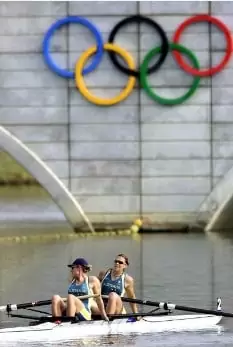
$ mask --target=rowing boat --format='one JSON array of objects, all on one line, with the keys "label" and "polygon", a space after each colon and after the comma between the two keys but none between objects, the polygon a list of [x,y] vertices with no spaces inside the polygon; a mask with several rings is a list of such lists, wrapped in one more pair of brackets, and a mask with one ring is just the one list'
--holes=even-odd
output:
[{"label": "rowing boat", "polygon": [[150,316],[145,316],[138,320],[133,321],[130,319],[118,319],[108,322],[100,320],[99,321],[77,322],[79,323],[64,322],[59,324],[51,322],[47,322],[32,326],[0,329],[0,342],[14,342],[18,341],[33,342],[37,341],[44,342],[53,342],[73,340],[87,337],[132,334],[141,334],[174,331],[196,331],[205,329],[215,329],[220,322],[222,318],[221,316],[198,314],[200,315],[189,314],[191,315],[180,315]]},{"label": "rowing boat", "polygon": [[[17,327],[0,329],[0,342],[12,344],[14,342],[53,342],[75,340],[85,338],[116,335],[142,334],[168,332],[193,331],[215,329],[219,330],[222,317],[233,317],[233,313],[225,312],[221,310],[221,298],[218,298],[217,306],[217,310],[211,310],[200,308],[179,305],[171,303],[135,299],[122,297],[122,301],[127,302],[133,302],[141,305],[157,307],[151,311],[144,313],[109,315],[110,322],[102,320],[101,317],[93,316],[93,320],[83,322],[77,321],[72,317],[53,317],[50,315],[40,316],[35,316],[20,314],[14,314],[11,312],[24,309],[42,313],[46,313],[41,311],[35,310],[35,307],[50,305],[52,300],[46,300],[17,304],[8,304],[0,307],[0,312],[6,312],[8,316],[22,318],[30,320],[29,326],[21,326]],[[174,315],[173,310],[192,312],[191,314],[186,314]],[[84,299],[88,296],[81,296],[80,299]]]}]

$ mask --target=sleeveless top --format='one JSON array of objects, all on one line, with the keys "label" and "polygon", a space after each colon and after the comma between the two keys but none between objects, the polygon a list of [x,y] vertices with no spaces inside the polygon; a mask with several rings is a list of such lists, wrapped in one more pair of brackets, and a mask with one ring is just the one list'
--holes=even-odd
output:
[{"label": "sleeveless top", "polygon": [[[77,284],[75,280],[72,281],[68,288],[68,294],[71,294],[77,297],[85,295],[92,295],[91,290],[89,286],[89,277],[85,278],[85,279],[83,283]],[[85,307],[89,312],[90,310],[90,298],[83,300],[82,301]]]},{"label": "sleeveless top", "polygon": [[118,295],[122,297],[124,295],[125,289],[125,278],[126,274],[124,273],[120,276],[113,280],[111,277],[111,270],[112,269],[108,270],[102,280],[101,285],[101,294],[104,295],[109,295],[109,293],[114,292],[118,294]]}]

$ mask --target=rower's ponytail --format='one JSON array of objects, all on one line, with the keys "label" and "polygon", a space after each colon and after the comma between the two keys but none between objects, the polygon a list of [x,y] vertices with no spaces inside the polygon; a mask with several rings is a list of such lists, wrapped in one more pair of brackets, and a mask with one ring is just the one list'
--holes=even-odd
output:
[{"label": "rower's ponytail", "polygon": [[92,265],[86,265],[84,266],[83,267],[83,272],[86,273],[90,272],[92,269]]}]

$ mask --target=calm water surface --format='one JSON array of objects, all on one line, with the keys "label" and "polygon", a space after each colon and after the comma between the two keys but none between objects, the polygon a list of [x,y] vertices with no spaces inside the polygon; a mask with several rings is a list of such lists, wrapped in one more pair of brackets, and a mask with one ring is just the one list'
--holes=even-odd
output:
[{"label": "calm water surface", "polygon": [[[85,256],[93,265],[93,274],[97,274],[100,269],[110,266],[116,253],[123,252],[129,254],[130,264],[128,271],[135,279],[137,297],[160,301],[168,300],[178,304],[209,308],[215,308],[216,299],[219,295],[223,299],[223,310],[233,312],[233,275],[233,231],[231,235],[213,234],[209,235],[199,234],[167,234],[145,235],[137,238],[127,237],[99,237],[95,238],[32,243],[12,244],[8,243],[0,244],[0,304],[48,299],[54,293],[65,295],[68,283],[68,273],[66,265],[72,259],[78,256]],[[18,232],[36,233],[41,228],[45,233],[55,229],[54,223],[59,226],[62,231],[70,230],[64,222],[62,215],[47,197],[43,198],[43,194],[37,199],[31,195],[27,195],[24,190],[19,193],[12,190],[8,194],[5,190],[0,192],[0,220],[1,226],[0,235],[4,233],[14,234]],[[233,319],[224,319],[222,329],[196,333],[169,333],[138,336],[78,340],[62,346],[113,346],[117,347],[156,346],[171,346],[175,347],[198,346],[233,346]],[[25,325],[27,321],[9,318],[1,313],[0,318],[0,326]],[[45,345],[37,343],[32,346],[38,347]]]}]

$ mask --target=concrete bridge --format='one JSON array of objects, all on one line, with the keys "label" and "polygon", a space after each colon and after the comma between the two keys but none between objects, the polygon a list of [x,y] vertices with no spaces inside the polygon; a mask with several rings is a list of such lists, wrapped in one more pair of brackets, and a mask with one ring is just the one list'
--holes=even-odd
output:
[{"label": "concrete bridge", "polygon": [[78,228],[80,225],[80,216],[86,223],[90,231],[94,233],[94,228],[88,218],[85,214],[78,202],[64,185],[47,165],[32,151],[18,139],[7,130],[4,127],[0,126],[0,148],[4,150],[10,154],[18,162],[34,177],[35,177],[42,187],[44,187],[51,196],[54,201],[61,209],[73,228]]},{"label": "concrete bridge", "polygon": [[[1,28],[0,53],[1,79],[0,102],[0,148],[7,151],[29,170],[50,193],[70,221],[76,225],[85,217],[80,215],[81,210],[94,223],[112,223],[119,222],[130,223],[134,218],[142,215],[157,223],[205,223],[207,230],[231,227],[230,218],[233,197],[233,122],[232,118],[233,72],[233,57],[223,70],[211,78],[202,78],[195,94],[184,103],[176,106],[164,106],[152,100],[142,88],[135,88],[131,95],[122,102],[113,106],[97,106],[87,101],[76,88],[74,81],[65,79],[52,72],[44,62],[41,49],[43,37],[49,26],[58,19],[71,15],[84,16],[98,27],[106,40],[113,26],[126,16],[141,14],[156,20],[164,29],[170,40],[179,24],[194,13],[207,13],[220,18],[232,31],[233,25],[233,4],[229,2],[170,2],[143,2],[139,3],[107,2],[60,2],[26,3],[22,6],[16,2],[0,2]],[[182,38],[182,43],[196,54],[201,66],[206,67],[210,62],[216,66],[225,52],[225,41],[221,33],[215,28],[210,29],[206,23],[196,23]],[[73,68],[76,60],[83,51],[95,43],[91,33],[81,26],[72,25],[57,32],[51,46],[53,59],[64,68]],[[150,77],[150,82],[159,94],[173,98],[184,93],[193,79],[179,69],[170,55],[161,69]],[[113,66],[106,55],[97,70],[84,78],[92,92],[105,97],[119,93],[127,78]],[[136,26],[132,25],[120,30],[115,41],[137,58],[159,43],[150,27],[142,25],[139,33]]]}]

